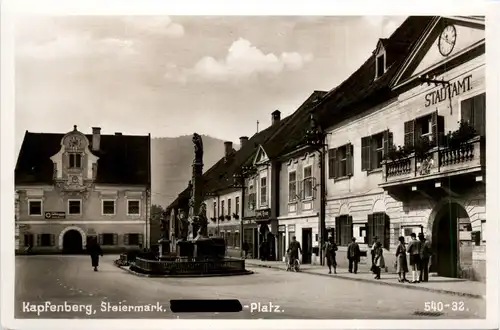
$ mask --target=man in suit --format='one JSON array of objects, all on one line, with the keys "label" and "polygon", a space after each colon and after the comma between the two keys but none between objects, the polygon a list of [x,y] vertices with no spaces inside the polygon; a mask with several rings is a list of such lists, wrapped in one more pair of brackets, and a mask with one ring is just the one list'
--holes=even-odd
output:
[{"label": "man in suit", "polygon": [[359,246],[356,242],[356,238],[354,237],[353,237],[351,242],[348,247],[347,252],[347,257],[349,261],[349,273],[355,272],[353,273],[356,274],[358,269],[358,264],[360,260],[360,250]]},{"label": "man in suit", "polygon": [[411,236],[411,240],[407,247],[407,251],[409,255],[410,259],[410,265],[412,268],[412,279],[411,283],[419,283],[420,273],[419,275],[420,269],[420,256],[421,242],[416,238],[416,234],[412,232]]},{"label": "man in suit", "polygon": [[375,257],[375,250],[377,245],[378,239],[378,237],[376,236],[374,236],[373,241],[373,243],[370,250],[371,254],[371,269],[374,274],[375,274],[375,266],[374,268],[375,261],[374,263]]},{"label": "man in suit", "polygon": [[431,245],[430,241],[426,239],[423,233],[419,233],[418,237],[421,243],[420,248],[420,268],[419,281],[422,282],[428,282],[429,272],[429,262],[432,255],[432,252]]}]

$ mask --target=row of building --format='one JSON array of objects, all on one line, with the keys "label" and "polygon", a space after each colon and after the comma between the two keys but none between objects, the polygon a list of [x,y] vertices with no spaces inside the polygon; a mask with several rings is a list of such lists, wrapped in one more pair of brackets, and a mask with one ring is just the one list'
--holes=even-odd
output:
[{"label": "row of building", "polygon": [[[443,276],[460,277],[483,280],[485,276],[485,122],[486,114],[484,17],[434,17],[414,16],[406,19],[388,39],[380,39],[364,64],[340,85],[328,92],[314,91],[294,113],[284,118],[277,109],[271,115],[272,125],[248,138],[242,136],[239,150],[234,150],[231,142],[225,142],[225,156],[203,174],[204,201],[207,205],[210,235],[225,237],[229,255],[238,256],[243,255],[242,246],[248,246],[250,257],[283,260],[292,235],[296,237],[303,247],[302,263],[310,263],[318,253],[323,238],[331,234],[339,246],[338,263],[344,262],[347,245],[354,236],[365,254],[375,235],[382,242],[391,266],[398,237],[423,232],[432,242],[434,253],[431,271]],[[180,211],[188,209],[189,191],[187,187],[167,208],[173,244],[178,234],[178,216]]]}]

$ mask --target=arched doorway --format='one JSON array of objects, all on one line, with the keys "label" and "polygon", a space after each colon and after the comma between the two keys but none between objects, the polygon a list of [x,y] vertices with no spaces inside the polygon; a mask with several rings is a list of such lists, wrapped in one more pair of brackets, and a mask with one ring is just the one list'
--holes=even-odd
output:
[{"label": "arched doorway", "polygon": [[457,278],[461,276],[460,271],[460,261],[461,242],[459,232],[459,224],[465,222],[470,221],[466,210],[460,205],[454,202],[450,202],[443,205],[437,213],[433,224],[432,233],[432,244],[433,254],[431,272],[437,272],[438,276]]},{"label": "arched doorway", "polygon": [[83,250],[82,245],[83,247],[82,237],[79,231],[72,229],[73,230],[69,230],[64,234],[63,239],[63,253],[74,254],[78,254],[83,252]]}]

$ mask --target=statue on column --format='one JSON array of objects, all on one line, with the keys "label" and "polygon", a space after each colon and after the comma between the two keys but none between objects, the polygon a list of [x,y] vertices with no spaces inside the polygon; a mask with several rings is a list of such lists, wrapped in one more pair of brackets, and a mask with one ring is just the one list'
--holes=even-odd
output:
[{"label": "statue on column", "polygon": [[203,160],[203,143],[202,138],[199,134],[195,133],[194,132],[192,139],[193,144],[194,142],[194,148],[195,154],[194,163],[197,164],[202,164]]}]

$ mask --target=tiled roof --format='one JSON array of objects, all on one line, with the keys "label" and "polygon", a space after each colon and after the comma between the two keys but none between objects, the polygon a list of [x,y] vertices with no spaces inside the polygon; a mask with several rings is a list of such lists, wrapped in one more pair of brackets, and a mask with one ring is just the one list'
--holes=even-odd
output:
[{"label": "tiled roof", "polygon": [[[150,136],[110,135],[101,135],[100,150],[92,153],[99,157],[97,175],[95,182],[105,184],[140,185],[150,185]],[[27,131],[18,157],[15,172],[15,184],[53,184],[53,172],[54,166],[50,157],[56,154],[61,149],[61,140],[65,134],[55,133],[33,133]],[[90,142],[90,149],[92,142],[92,135],[85,135]]]},{"label": "tiled roof", "polygon": [[395,92],[390,90],[389,83],[413,48],[419,38],[424,32],[428,26],[435,17],[431,16],[409,16],[401,25],[390,37],[383,42],[386,49],[386,63],[387,69],[383,76],[375,80],[375,55],[371,55],[360,68],[356,71],[333,91],[328,94],[317,108],[318,120],[323,127],[327,127],[346,118],[388,100],[395,95]]}]

